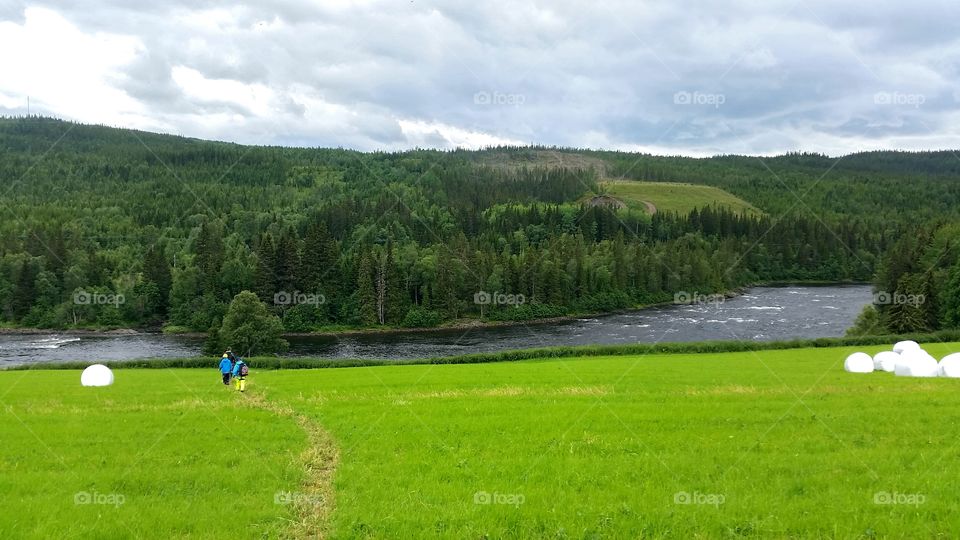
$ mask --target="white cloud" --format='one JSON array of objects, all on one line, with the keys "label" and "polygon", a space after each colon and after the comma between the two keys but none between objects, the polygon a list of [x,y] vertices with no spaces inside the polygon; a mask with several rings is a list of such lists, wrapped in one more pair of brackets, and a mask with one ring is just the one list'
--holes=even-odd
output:
[{"label": "white cloud", "polygon": [[59,14],[51,10],[27,7],[23,24],[12,22],[0,22],[0,70],[5,75],[0,82],[0,91],[10,99],[20,95],[23,105],[28,95],[38,111],[45,110],[49,114],[58,114],[89,122],[122,123],[131,115],[141,110],[142,105],[109,83],[110,78],[121,71],[142,49],[142,44],[135,37],[100,32],[84,33]]},{"label": "white cloud", "polygon": [[495,136],[490,134],[462,129],[457,127],[433,122],[401,120],[399,124],[407,141],[414,147],[425,147],[462,148],[477,149],[501,145],[523,145],[523,141]]},{"label": "white cloud", "polygon": [[[0,46],[5,53],[0,58],[0,107],[20,111],[28,93],[43,111],[77,120],[160,130],[247,143],[343,146],[362,150],[531,143],[646,150],[667,154],[770,153],[804,149],[834,154],[873,148],[937,148],[956,146],[960,42],[951,23],[960,15],[960,4],[917,0],[906,13],[892,2],[857,0],[840,5],[822,0],[754,2],[738,0],[714,7],[697,2],[654,3],[615,0],[589,5],[569,0],[540,3],[502,0],[330,1],[284,0],[270,4],[173,0],[167,3],[142,4],[119,0],[26,0],[26,9],[0,9]],[[675,103],[677,92],[715,97],[713,102]],[[880,92],[906,97],[904,103],[877,103]],[[478,104],[478,92],[504,98]]]}]

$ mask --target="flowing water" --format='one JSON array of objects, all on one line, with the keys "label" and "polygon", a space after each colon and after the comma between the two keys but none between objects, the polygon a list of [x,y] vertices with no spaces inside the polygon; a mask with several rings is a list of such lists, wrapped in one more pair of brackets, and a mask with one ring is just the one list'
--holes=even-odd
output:
[{"label": "flowing water", "polygon": [[[566,345],[649,343],[712,340],[775,340],[842,336],[865,305],[872,300],[871,287],[863,285],[847,286],[756,287],[738,297],[689,305],[676,305],[639,310],[626,313],[545,324],[525,324],[507,327],[382,334],[290,337],[291,348],[285,355],[331,358],[421,358],[515,349]],[[47,334],[0,334],[0,368],[24,363],[70,361],[97,361],[198,356],[203,338],[157,334],[105,335],[51,333]]]}]

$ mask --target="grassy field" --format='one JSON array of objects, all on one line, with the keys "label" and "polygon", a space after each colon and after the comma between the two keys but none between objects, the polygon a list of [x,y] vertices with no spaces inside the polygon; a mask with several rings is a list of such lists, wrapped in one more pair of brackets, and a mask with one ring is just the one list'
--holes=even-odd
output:
[{"label": "grassy field", "polygon": [[100,538],[251,537],[251,531],[277,537],[285,528],[284,518],[293,518],[292,510],[271,504],[278,485],[295,487],[304,479],[299,457],[308,438],[292,418],[279,417],[252,406],[214,383],[217,374],[190,370],[157,372],[132,370],[116,372],[116,385],[105,388],[81,388],[77,372],[0,373],[0,491],[4,508],[0,515],[0,538]]},{"label": "grassy field", "polygon": [[689,213],[692,209],[713,205],[726,206],[737,212],[744,212],[761,215],[760,211],[745,201],[719,188],[704,185],[680,183],[648,182],[621,180],[609,180],[601,183],[609,195],[621,200],[632,208],[643,209],[645,201],[653,204],[659,212]]},{"label": "grassy field", "polygon": [[[960,531],[960,518],[954,509],[960,482],[955,465],[960,457],[960,380],[908,379],[886,374],[855,375],[842,372],[842,361],[852,348],[586,358],[464,365],[431,365],[255,372],[244,396],[217,385],[216,370],[119,370],[113,388],[83,389],[74,371],[0,372],[0,491],[3,495],[0,537],[157,537],[248,538],[306,536],[316,531],[347,538],[480,538],[955,537]],[[960,349],[960,344],[929,345],[935,357]],[[318,529],[303,525],[317,517]]]}]

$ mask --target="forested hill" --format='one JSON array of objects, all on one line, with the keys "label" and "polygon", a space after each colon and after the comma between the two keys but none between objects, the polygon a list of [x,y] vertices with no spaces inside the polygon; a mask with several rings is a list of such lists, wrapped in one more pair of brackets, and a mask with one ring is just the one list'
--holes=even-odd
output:
[{"label": "forested hill", "polygon": [[[0,222],[0,319],[4,325],[52,327],[176,326],[203,331],[217,323],[230,299],[241,290],[253,290],[281,317],[287,331],[303,331],[336,326],[431,326],[458,318],[523,319],[614,309],[673,299],[677,292],[704,294],[767,280],[868,280],[874,275],[879,255],[913,226],[955,218],[960,204],[960,161],[951,153],[870,153],[835,159],[808,154],[765,158],[732,156],[698,159],[535,147],[443,152],[362,153],[348,150],[245,146],[36,118],[0,119],[0,179],[4,219]],[[738,215],[723,207],[700,208],[683,215],[588,203],[603,178],[705,183],[727,190],[759,208],[764,214]]]}]

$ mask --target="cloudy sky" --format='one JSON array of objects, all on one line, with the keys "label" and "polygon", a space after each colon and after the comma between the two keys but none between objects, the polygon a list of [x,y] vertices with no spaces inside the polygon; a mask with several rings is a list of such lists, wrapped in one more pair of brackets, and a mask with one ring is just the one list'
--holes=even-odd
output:
[{"label": "cloudy sky", "polygon": [[478,147],[500,143],[530,143],[696,155],[723,153],[769,154],[802,149],[836,155],[859,150],[960,148],[960,6],[956,0],[793,1],[665,1],[389,0],[289,0],[244,4],[203,0],[152,2],[117,0],[30,1],[0,0],[0,115],[24,114],[28,95],[33,112],[81,121],[248,143],[347,147],[365,150],[419,147]]}]

